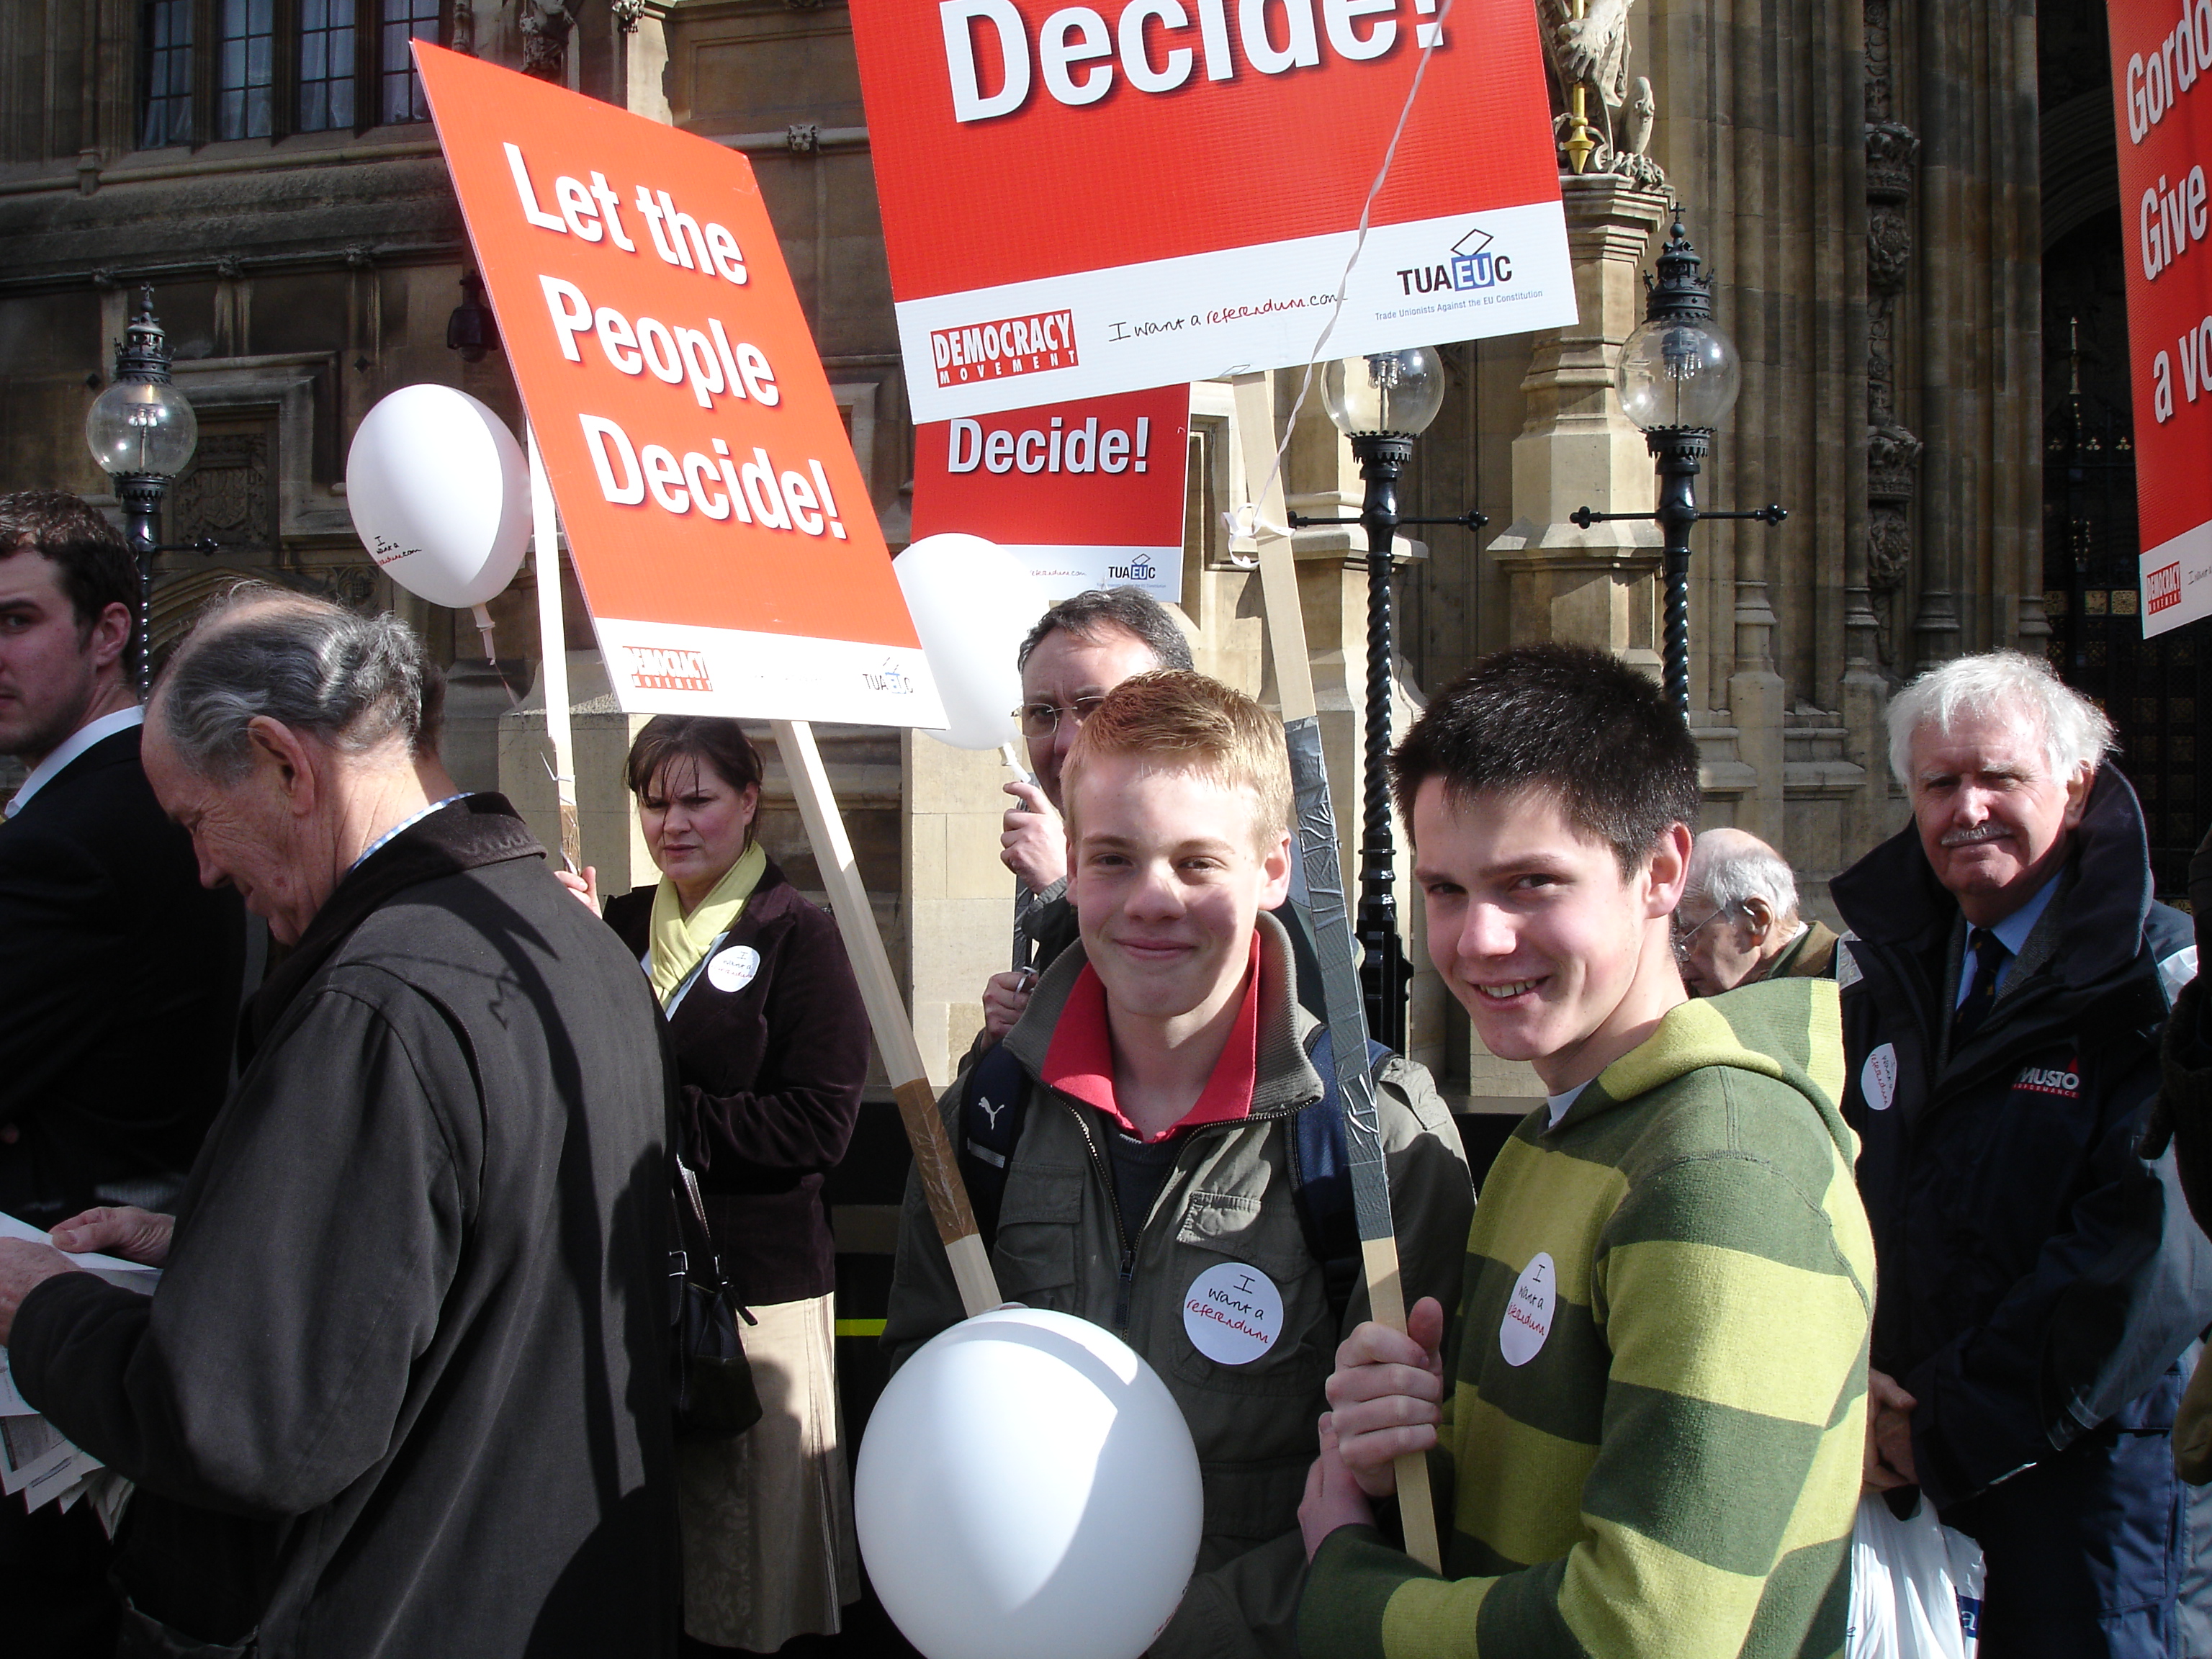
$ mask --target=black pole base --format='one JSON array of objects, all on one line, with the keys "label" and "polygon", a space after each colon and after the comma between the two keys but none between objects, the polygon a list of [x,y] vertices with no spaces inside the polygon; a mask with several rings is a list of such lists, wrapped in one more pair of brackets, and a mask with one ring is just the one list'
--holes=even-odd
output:
[{"label": "black pole base", "polygon": [[1665,693],[1686,721],[1689,709],[1689,625],[1687,587],[1690,555],[1689,534],[1699,517],[1695,498],[1695,483],[1710,447],[1711,432],[1699,428],[1658,428],[1647,433],[1647,446],[1656,464],[1659,488],[1655,518],[1662,532],[1664,595],[1663,682]]},{"label": "black pole base", "polygon": [[1353,434],[1351,443],[1366,486],[1360,520],[1367,535],[1367,622],[1361,861],[1361,891],[1357,931],[1364,951],[1362,980],[1370,1035],[1401,1053],[1406,1039],[1407,966],[1397,938],[1392,816],[1387,765],[1392,743],[1393,628],[1391,584],[1399,480],[1413,453],[1413,438],[1403,434]]},{"label": "black pole base", "polygon": [[172,480],[153,474],[125,474],[112,477],[125,518],[125,537],[137,567],[140,587],[136,636],[136,679],[139,697],[143,702],[148,693],[150,677],[150,595],[154,560],[159,544],[159,520],[161,505]]},{"label": "black pole base", "polygon": [[1370,1036],[1395,1053],[1404,1054],[1407,1039],[1407,1004],[1412,967],[1399,939],[1395,902],[1387,896],[1364,897],[1358,913],[1357,937],[1362,948],[1361,980],[1364,1008]]}]

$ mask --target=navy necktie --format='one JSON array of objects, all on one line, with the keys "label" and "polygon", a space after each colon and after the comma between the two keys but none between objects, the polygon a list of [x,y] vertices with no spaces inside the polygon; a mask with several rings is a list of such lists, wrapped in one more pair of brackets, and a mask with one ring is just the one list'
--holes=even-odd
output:
[{"label": "navy necktie", "polygon": [[1977,927],[1970,931],[1968,945],[1977,964],[1971,988],[1954,1012],[1954,1042],[1964,1042],[1984,1021],[1996,1000],[1998,975],[2012,954],[1990,930]]}]

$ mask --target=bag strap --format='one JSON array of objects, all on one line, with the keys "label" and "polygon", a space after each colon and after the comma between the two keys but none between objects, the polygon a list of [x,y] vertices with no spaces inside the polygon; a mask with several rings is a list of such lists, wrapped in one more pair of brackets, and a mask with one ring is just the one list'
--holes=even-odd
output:
[{"label": "bag strap", "polygon": [[[1293,1197],[1310,1255],[1322,1266],[1324,1291],[1334,1318],[1340,1328],[1362,1274],[1363,1261],[1356,1222],[1343,1105],[1329,1029],[1322,1024],[1309,1044],[1309,1059],[1323,1083],[1322,1097],[1297,1113],[1291,1121],[1290,1139]],[[1377,1071],[1393,1051],[1370,1039],[1367,1047],[1370,1071]]]},{"label": "bag strap", "polygon": [[968,1073],[959,1103],[959,1161],[985,1251],[994,1248],[1011,1158],[1025,1121],[1029,1094],[1028,1078],[1018,1060],[1000,1042],[987,1050]]},{"label": "bag strap", "polygon": [[676,1172],[671,1197],[676,1217],[677,1249],[672,1253],[671,1279],[684,1279],[710,1291],[728,1295],[734,1314],[749,1325],[758,1323],[750,1309],[744,1305],[722,1270],[704,1209],[697,1176],[680,1152],[672,1152],[671,1161]]}]

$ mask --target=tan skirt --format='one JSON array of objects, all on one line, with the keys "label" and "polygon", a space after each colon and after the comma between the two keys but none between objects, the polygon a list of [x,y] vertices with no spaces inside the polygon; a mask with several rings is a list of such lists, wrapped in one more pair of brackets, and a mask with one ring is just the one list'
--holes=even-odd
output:
[{"label": "tan skirt", "polygon": [[771,1654],[796,1635],[836,1633],[842,1604],[859,1600],[860,1587],[849,1485],[836,1387],[833,1298],[825,1297],[751,1309],[757,1323],[740,1328],[763,1409],[763,1420],[733,1441],[678,1444],[677,1460],[688,1634],[705,1644]]}]

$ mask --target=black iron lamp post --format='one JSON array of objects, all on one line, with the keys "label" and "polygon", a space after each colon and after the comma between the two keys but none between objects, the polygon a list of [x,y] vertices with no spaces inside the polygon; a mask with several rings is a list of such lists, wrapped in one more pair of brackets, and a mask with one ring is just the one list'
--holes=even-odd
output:
[{"label": "black iron lamp post", "polygon": [[150,672],[150,592],[154,557],[161,550],[215,551],[211,538],[171,549],[158,545],[160,508],[170,484],[189,463],[197,447],[198,423],[191,404],[171,383],[169,344],[153,312],[151,287],[142,287],[139,311],[117,348],[113,379],[87,414],[86,440],[97,465],[112,477],[125,515],[127,539],[139,570],[138,688],[143,696]]},{"label": "black iron lamp post", "polygon": [[1741,386],[1741,362],[1731,339],[1711,319],[1711,276],[1699,274],[1700,260],[1677,217],[1654,276],[1647,275],[1647,318],[1626,341],[1617,382],[1625,415],[1644,434],[1658,476],[1658,502],[1653,514],[1596,512],[1584,506],[1570,520],[1585,530],[1598,521],[1652,518],[1664,536],[1664,689],[1686,720],[1688,710],[1688,579],[1691,529],[1702,519],[1753,520],[1778,526],[1788,514],[1779,504],[1748,511],[1704,511],[1696,505],[1695,483],[1715,429],[1735,404]]},{"label": "black iron lamp post", "polygon": [[1292,527],[1358,524],[1367,530],[1368,623],[1363,825],[1360,846],[1361,895],[1354,929],[1363,951],[1362,982],[1369,1034],[1395,1051],[1404,1053],[1410,964],[1399,941],[1387,758],[1391,746],[1392,557],[1395,529],[1401,525],[1455,525],[1473,530],[1489,522],[1479,511],[1449,518],[1405,517],[1397,511],[1397,487],[1418,436],[1439,412],[1445,389],[1444,366],[1434,349],[1418,348],[1329,362],[1322,371],[1323,401],[1333,421],[1349,438],[1366,488],[1358,519],[1316,519],[1291,514]]}]

